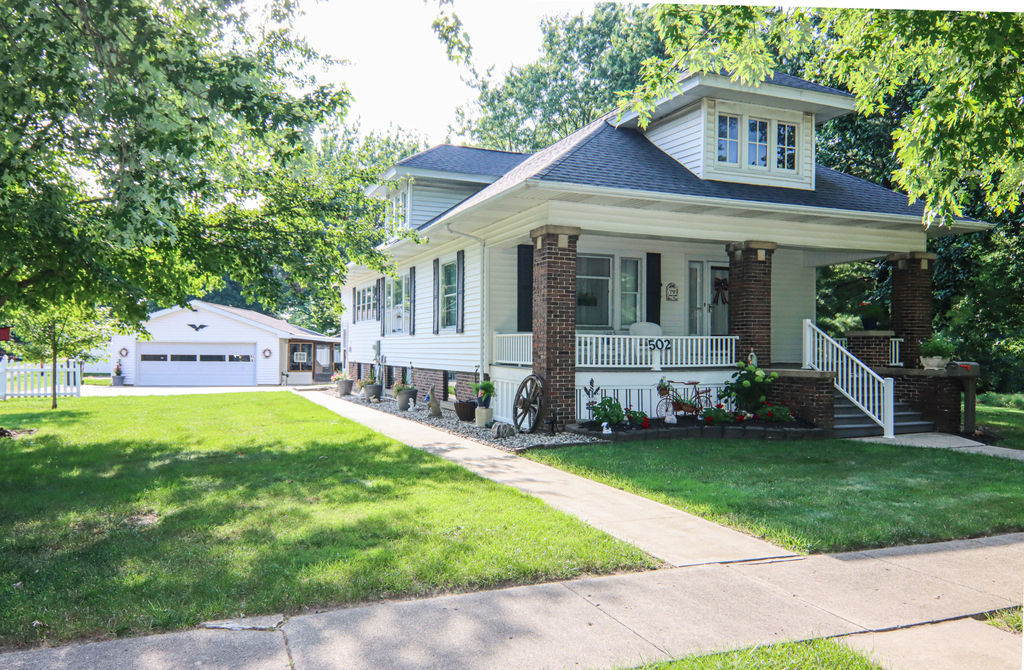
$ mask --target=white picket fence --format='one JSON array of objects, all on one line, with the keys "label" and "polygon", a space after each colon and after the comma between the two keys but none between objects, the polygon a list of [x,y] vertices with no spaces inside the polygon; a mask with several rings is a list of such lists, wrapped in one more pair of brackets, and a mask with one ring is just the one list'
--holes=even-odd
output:
[{"label": "white picket fence", "polygon": [[[12,398],[30,398],[51,397],[53,368],[48,364],[19,363],[0,356],[0,402]],[[81,396],[81,363],[74,359],[57,363],[56,372],[56,392],[59,397]]]}]

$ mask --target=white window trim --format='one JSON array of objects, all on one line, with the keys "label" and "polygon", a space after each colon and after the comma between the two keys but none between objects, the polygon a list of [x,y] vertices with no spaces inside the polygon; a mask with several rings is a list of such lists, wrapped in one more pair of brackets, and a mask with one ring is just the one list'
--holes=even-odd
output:
[{"label": "white window trim", "polygon": [[645,257],[630,255],[617,255],[615,262],[615,290],[616,296],[614,322],[617,330],[628,330],[629,326],[622,323],[622,264],[624,260],[636,260],[638,265],[637,288],[637,322],[646,321],[646,297],[645,293],[646,285],[646,266]]},{"label": "white window trim", "polygon": [[[711,139],[714,158],[712,169],[725,173],[760,174],[788,180],[802,180],[806,178],[801,159],[801,134],[805,121],[789,110],[747,105],[717,100],[712,108],[714,115],[714,129]],[[718,120],[720,116],[734,117],[740,120],[739,164],[733,164],[718,159]],[[768,159],[766,168],[749,164],[749,120],[768,121]],[[796,130],[795,137],[796,146],[794,169],[777,167],[777,132],[779,123],[794,126]]]},{"label": "white window trim", "polygon": [[[776,123],[773,119],[763,118],[756,115],[746,115],[744,127],[746,130],[746,139],[743,153],[744,155],[744,163],[743,167],[752,170],[759,172],[771,172],[772,144],[772,132],[775,127]],[[765,166],[760,166],[750,162],[750,150],[753,144],[758,144],[750,140],[750,122],[767,124],[765,149],[766,147]]]},{"label": "white window trim", "polygon": [[[609,279],[609,323],[605,325],[575,324],[578,330],[586,332],[611,330],[617,332],[627,331],[629,326],[622,326],[621,302],[622,298],[621,283],[621,266],[623,260],[637,260],[639,265],[638,290],[638,321],[646,321],[646,257],[644,253],[632,253],[620,254],[600,250],[588,251],[578,252],[578,257],[608,258],[611,263],[611,275]],[[603,279],[604,277],[589,275],[582,276]]]},{"label": "white window trim", "polygon": [[[771,145],[770,148],[770,156],[774,156],[774,160],[769,160],[769,166],[775,171],[785,175],[798,175],[800,164],[800,124],[784,120],[778,120],[773,122],[774,132],[770,134]],[[794,166],[792,169],[784,167],[778,165],[778,130],[780,125],[786,125],[794,127]]]},{"label": "white window trim", "polygon": [[394,317],[396,307],[392,304],[395,279],[390,277],[385,278],[385,293],[384,298],[385,336],[397,336],[408,335],[410,317],[411,297],[409,293],[410,277],[408,269],[397,278],[402,282],[402,304],[399,309],[402,317],[402,330],[395,330]]},{"label": "white window trim", "polygon": [[375,282],[356,289],[356,303],[353,307],[353,323],[363,321],[376,321],[376,290],[377,284]]},{"label": "white window trim", "polygon": [[[715,119],[714,145],[715,163],[718,167],[734,170],[742,168],[745,154],[744,150],[743,133],[745,115],[728,112],[717,111]],[[737,119],[737,137],[735,141],[737,143],[737,163],[732,163],[727,160],[723,160],[719,157],[718,148],[718,142],[723,139],[728,142],[734,141],[728,137],[722,138],[719,134],[719,123],[722,116]]]},{"label": "white window trim", "polygon": [[[456,331],[458,324],[458,264],[456,256],[452,256],[449,260],[441,260],[439,263],[438,274],[438,304],[436,307],[439,311],[439,316],[438,323],[440,331]],[[444,268],[449,265],[455,267],[455,283],[452,284],[453,292],[451,295],[455,297],[456,311],[453,322],[449,325],[445,325],[445,311],[444,307],[445,301],[445,297]]]}]

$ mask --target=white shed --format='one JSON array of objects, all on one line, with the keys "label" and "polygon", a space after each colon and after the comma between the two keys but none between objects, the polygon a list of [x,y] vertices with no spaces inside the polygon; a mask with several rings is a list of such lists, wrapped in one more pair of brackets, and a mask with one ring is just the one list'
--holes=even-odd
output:
[{"label": "white shed", "polygon": [[188,308],[176,307],[153,313],[145,324],[149,339],[116,335],[111,342],[111,372],[119,360],[126,384],[141,386],[230,386],[300,384],[329,381],[335,369],[335,350],[341,340],[254,311],[195,300]]}]

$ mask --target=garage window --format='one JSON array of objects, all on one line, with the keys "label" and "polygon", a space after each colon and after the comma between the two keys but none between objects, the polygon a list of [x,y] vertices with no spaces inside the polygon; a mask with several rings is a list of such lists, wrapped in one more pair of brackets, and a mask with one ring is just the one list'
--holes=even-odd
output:
[{"label": "garage window", "polygon": [[167,362],[167,354],[142,354],[139,359],[144,362]]},{"label": "garage window", "polygon": [[228,355],[228,362],[251,362],[253,356],[249,355]]},{"label": "garage window", "polygon": [[289,371],[297,372],[300,371],[312,371],[312,343],[291,343],[289,346]]},{"label": "garage window", "polygon": [[199,355],[199,362],[225,362],[225,355]]},{"label": "garage window", "polygon": [[197,355],[193,354],[172,354],[170,358],[172,362],[195,362],[197,359]]}]

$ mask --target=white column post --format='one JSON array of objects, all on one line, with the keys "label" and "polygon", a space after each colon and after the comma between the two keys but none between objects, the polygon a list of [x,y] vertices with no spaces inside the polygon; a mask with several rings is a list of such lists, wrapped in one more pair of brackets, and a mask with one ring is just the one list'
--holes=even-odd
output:
[{"label": "white column post", "polygon": [[883,435],[886,439],[895,437],[894,430],[894,379],[890,377],[883,378]]},{"label": "white column post", "polygon": [[811,369],[813,360],[813,336],[810,319],[803,319],[803,356],[802,367],[805,369]]}]

